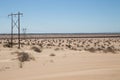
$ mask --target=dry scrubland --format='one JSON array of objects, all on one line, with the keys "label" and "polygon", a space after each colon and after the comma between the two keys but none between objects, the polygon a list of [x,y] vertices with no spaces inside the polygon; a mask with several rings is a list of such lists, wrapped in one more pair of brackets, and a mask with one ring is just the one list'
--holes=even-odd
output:
[{"label": "dry scrubland", "polygon": [[17,40],[15,39],[14,41],[13,48],[10,48],[10,40],[5,39],[1,39],[0,42],[0,80],[81,80],[120,80],[120,38],[65,38],[67,39],[61,38],[57,38],[59,39],[29,39],[21,40],[21,49],[17,49],[18,45],[17,44]]}]

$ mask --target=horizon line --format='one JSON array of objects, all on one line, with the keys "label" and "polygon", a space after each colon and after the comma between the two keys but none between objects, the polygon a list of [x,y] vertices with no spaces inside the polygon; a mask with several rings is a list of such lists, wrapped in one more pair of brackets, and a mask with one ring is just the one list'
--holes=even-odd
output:
[{"label": "horizon line", "polygon": [[[37,33],[31,32],[33,33],[29,33],[25,32],[27,33],[19,33],[22,34],[120,34],[120,32],[83,32],[81,33],[82,32],[76,33],[48,33],[50,32],[46,33]],[[12,34],[10,33],[0,33],[0,35],[5,34]],[[15,34],[19,34],[17,33],[12,33]]]}]

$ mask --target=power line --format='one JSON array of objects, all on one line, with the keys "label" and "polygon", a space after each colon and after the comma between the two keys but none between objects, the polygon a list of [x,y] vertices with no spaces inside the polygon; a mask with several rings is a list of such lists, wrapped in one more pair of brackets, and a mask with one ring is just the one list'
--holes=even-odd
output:
[{"label": "power line", "polygon": [[[15,14],[11,13],[10,15],[7,15],[11,17],[11,47],[13,47],[13,28],[16,27],[18,28],[18,49],[20,49],[20,16],[22,16],[24,14],[19,12]],[[15,17],[17,17],[17,20],[15,20]]]}]

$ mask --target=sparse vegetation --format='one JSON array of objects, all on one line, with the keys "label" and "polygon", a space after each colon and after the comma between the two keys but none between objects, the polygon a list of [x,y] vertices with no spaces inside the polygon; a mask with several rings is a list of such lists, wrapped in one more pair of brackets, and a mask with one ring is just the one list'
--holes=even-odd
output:
[{"label": "sparse vegetation", "polygon": [[61,49],[60,48],[56,48],[53,50],[57,51]]},{"label": "sparse vegetation", "polygon": [[34,51],[39,53],[43,51],[39,48],[40,47],[34,46],[30,49],[34,50]]},{"label": "sparse vegetation", "polygon": [[38,45],[42,48],[43,48],[43,44],[41,43],[39,44]]},{"label": "sparse vegetation", "polygon": [[18,55],[18,60],[21,62],[29,61],[31,59],[28,53],[22,52],[21,51]]},{"label": "sparse vegetation", "polygon": [[[23,44],[23,47],[19,50],[23,50],[23,52],[18,52],[20,51],[14,47],[19,47],[18,46],[17,42],[18,43],[17,39],[14,39],[13,48],[12,50],[11,47],[10,39],[9,41],[5,39],[6,40],[2,40],[0,41],[1,45],[0,43],[1,48],[6,48],[6,49],[11,51],[15,49],[14,48],[16,49],[16,52],[11,53],[12,55],[10,56],[14,56],[14,54],[17,54],[17,58],[15,57],[10,60],[18,60],[19,62],[19,67],[21,68],[23,67],[25,62],[32,60],[35,60],[35,58],[30,54],[26,52],[24,52],[25,49],[29,49],[38,53],[41,53],[42,52],[42,48],[49,49],[54,49],[54,51],[59,51],[57,52],[61,51],[62,53],[62,50],[68,51],[70,51],[65,49],[75,50],[76,52],[81,51],[80,53],[82,53],[82,51],[88,51],[92,53],[112,53],[114,54],[119,53],[120,49],[120,39],[114,38],[115,39],[107,38],[103,39],[99,38],[95,39],[96,38],[81,38],[75,39],[77,38],[68,39],[64,38],[66,39],[35,39],[37,40],[31,39],[21,40],[21,47]],[[47,55],[50,57],[53,59],[54,59],[54,58],[57,54],[56,55],[53,51],[53,53]],[[0,49],[1,50],[0,52],[2,53],[2,49]],[[2,55],[2,54],[0,54],[0,58]],[[53,61],[51,60],[51,62],[55,62]],[[9,47],[10,49],[8,49]]]},{"label": "sparse vegetation", "polygon": [[11,47],[11,43],[6,43],[2,46],[5,47],[11,48],[9,47]]},{"label": "sparse vegetation", "polygon": [[90,48],[86,50],[93,53],[96,52],[96,48],[95,50],[92,46],[91,48]]},{"label": "sparse vegetation", "polygon": [[111,47],[108,47],[104,50],[102,50],[106,53],[111,52],[111,53],[115,53],[116,52],[115,49]]},{"label": "sparse vegetation", "polygon": [[51,53],[50,56],[57,56],[53,53]]},{"label": "sparse vegetation", "polygon": [[33,56],[30,54],[26,52],[22,52],[17,51],[13,52],[10,54],[15,55],[16,53],[17,57],[17,58],[11,60],[18,60],[19,62],[19,67],[22,68],[23,67],[23,63],[27,61],[34,60],[35,60],[34,56]]},{"label": "sparse vegetation", "polygon": [[17,52],[18,59],[20,63],[20,68],[24,67],[23,66],[23,62],[33,60],[35,60],[35,58],[29,54],[25,52],[19,52],[18,54]]},{"label": "sparse vegetation", "polygon": [[10,67],[5,66],[1,68],[0,67],[0,71],[5,71],[6,69],[10,69]]},{"label": "sparse vegetation", "polygon": [[70,45],[66,45],[67,48],[71,48],[73,46]]}]

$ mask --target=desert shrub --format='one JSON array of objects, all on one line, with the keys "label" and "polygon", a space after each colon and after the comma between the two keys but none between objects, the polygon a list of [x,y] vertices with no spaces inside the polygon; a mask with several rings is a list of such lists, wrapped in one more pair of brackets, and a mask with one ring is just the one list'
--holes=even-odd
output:
[{"label": "desert shrub", "polygon": [[18,52],[18,59],[20,62],[29,61],[30,59],[30,58],[29,54],[24,52],[20,52],[19,54]]},{"label": "desert shrub", "polygon": [[77,47],[80,47],[79,43],[78,45],[77,43]]},{"label": "desert shrub", "polygon": [[104,51],[105,53],[110,52],[115,53],[115,49],[112,47],[107,47]]},{"label": "desert shrub", "polygon": [[56,51],[61,50],[58,48],[53,49]]},{"label": "desert shrub", "polygon": [[75,50],[76,52],[77,48],[73,47],[72,47],[71,50]]},{"label": "desert shrub", "polygon": [[13,52],[11,53],[12,55],[17,54],[17,58],[13,59],[14,60],[18,59],[17,60],[19,61],[19,67],[22,68],[23,67],[23,63],[27,61],[34,60],[35,60],[34,56],[31,56],[33,55],[26,53],[28,52],[21,52],[15,51],[17,52]]},{"label": "desert shrub", "polygon": [[35,45],[35,43],[32,43],[32,45]]},{"label": "desert shrub", "polygon": [[97,52],[98,51],[104,50],[101,48],[97,48]]},{"label": "desert shrub", "polygon": [[15,43],[7,42],[8,43],[4,43],[3,47],[7,47],[10,48],[12,43],[13,46],[18,44],[19,43]]},{"label": "desert shrub", "polygon": [[27,45],[30,45],[30,42],[28,42]]},{"label": "desert shrub", "polygon": [[36,52],[40,52],[39,53],[43,51],[39,48],[40,47],[34,46],[30,49],[32,49]]},{"label": "desert shrub", "polygon": [[11,43],[6,43],[2,46],[5,47],[11,48],[9,47],[11,47]]},{"label": "desert shrub", "polygon": [[51,53],[50,56],[57,56],[53,53]]},{"label": "desert shrub", "polygon": [[17,54],[19,62],[20,62],[19,65],[20,68],[24,67],[23,66],[23,62],[33,60],[35,60],[35,58],[29,54],[25,52],[18,52]]},{"label": "desert shrub", "polygon": [[70,45],[66,45],[67,48],[71,48],[73,46]]},{"label": "desert shrub", "polygon": [[35,60],[35,59],[32,55],[25,52],[19,52],[17,53],[18,57],[18,60],[21,62],[30,61],[31,60]]},{"label": "desert shrub", "polygon": [[42,49],[43,45],[41,42],[39,45]]},{"label": "desert shrub", "polygon": [[92,47],[86,50],[90,52],[95,52],[96,50],[96,49]]},{"label": "desert shrub", "polygon": [[52,44],[47,44],[47,46],[52,46]]}]

